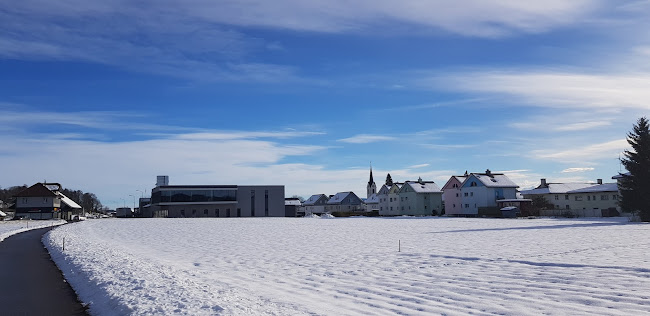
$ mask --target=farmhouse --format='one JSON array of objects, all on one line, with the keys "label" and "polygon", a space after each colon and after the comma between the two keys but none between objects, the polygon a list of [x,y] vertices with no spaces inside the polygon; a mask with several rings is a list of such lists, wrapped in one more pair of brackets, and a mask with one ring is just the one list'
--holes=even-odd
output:
[{"label": "farmhouse", "polygon": [[319,215],[325,213],[325,208],[329,199],[325,194],[314,194],[307,200],[303,204],[305,211],[305,215],[309,215],[314,214]]},{"label": "farmhouse", "polygon": [[37,183],[15,195],[16,199],[15,217],[19,218],[40,219],[50,219],[55,218],[71,220],[73,216],[83,214],[82,208],[76,203],[60,192],[62,189],[61,185],[57,183]]}]

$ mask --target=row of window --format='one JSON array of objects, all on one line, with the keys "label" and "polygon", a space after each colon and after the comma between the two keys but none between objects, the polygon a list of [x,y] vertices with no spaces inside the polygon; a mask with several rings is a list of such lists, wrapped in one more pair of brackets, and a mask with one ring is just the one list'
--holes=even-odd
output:
[{"label": "row of window", "polygon": [[152,193],[152,202],[153,204],[168,202],[204,202],[233,201],[237,201],[237,189],[229,189],[227,190],[221,189],[219,190],[171,190],[157,191]]},{"label": "row of window", "polygon": [[[596,195],[587,195],[587,201],[596,201],[598,200]],[[600,200],[604,201],[605,200],[609,200],[610,195],[604,194],[600,196]],[[581,195],[577,195],[574,197],[575,201],[583,201],[583,196]],[[612,200],[618,200],[618,195],[614,194],[610,196],[612,196]],[[564,196],[565,200],[569,200],[569,196],[568,194]],[[559,195],[554,195],[555,200],[559,200]]]}]

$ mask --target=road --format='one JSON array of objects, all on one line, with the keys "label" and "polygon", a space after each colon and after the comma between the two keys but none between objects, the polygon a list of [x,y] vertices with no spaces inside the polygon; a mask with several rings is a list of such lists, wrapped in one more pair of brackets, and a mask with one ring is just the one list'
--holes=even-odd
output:
[{"label": "road", "polygon": [[41,242],[42,236],[52,228],[43,228],[17,234],[7,238],[0,244],[0,314],[10,316],[17,315],[88,315],[85,309],[78,300],[77,295],[63,277],[61,272],[51,259],[49,254]]}]

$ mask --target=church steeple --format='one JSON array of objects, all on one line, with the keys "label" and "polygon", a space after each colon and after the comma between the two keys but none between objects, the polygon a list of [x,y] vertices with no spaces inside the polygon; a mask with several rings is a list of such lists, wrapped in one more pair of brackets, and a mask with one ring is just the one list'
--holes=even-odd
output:
[{"label": "church steeple", "polygon": [[367,186],[367,198],[369,198],[374,194],[376,193],[376,185],[374,181],[372,169],[372,164],[370,167],[370,173],[369,180]]}]

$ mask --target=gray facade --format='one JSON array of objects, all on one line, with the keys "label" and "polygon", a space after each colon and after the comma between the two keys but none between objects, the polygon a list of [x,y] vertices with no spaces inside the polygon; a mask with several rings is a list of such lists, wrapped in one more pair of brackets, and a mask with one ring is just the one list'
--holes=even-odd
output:
[{"label": "gray facade", "polygon": [[151,204],[143,208],[142,214],[146,217],[172,217],[177,218],[190,217],[285,217],[284,196],[284,185],[250,185],[246,186],[226,185],[160,185],[152,190]]}]

